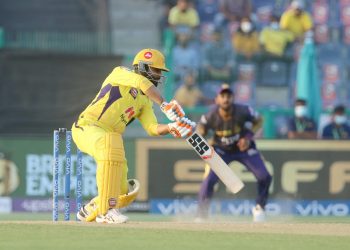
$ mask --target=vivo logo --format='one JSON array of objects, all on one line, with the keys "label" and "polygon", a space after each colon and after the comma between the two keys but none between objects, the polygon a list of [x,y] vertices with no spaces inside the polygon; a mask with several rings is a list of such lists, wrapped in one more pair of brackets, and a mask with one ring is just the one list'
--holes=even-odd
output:
[{"label": "vivo logo", "polygon": [[296,210],[297,214],[299,214],[303,216],[320,216],[318,215],[327,216],[345,216],[349,214],[349,208],[347,204],[341,203],[322,204],[316,201],[312,201],[312,202],[305,205],[299,204],[296,205]]},{"label": "vivo logo", "polygon": [[193,202],[183,202],[179,200],[172,200],[171,202],[163,201],[165,202],[159,201],[154,203],[157,211],[164,215],[183,214],[192,214],[196,213],[197,209],[197,204]]}]

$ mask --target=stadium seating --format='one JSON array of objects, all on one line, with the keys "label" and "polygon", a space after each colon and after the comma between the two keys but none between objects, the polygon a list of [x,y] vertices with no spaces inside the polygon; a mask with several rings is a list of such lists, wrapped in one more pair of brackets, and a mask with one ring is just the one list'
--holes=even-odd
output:
[{"label": "stadium seating", "polygon": [[263,61],[260,65],[260,75],[258,85],[265,86],[288,86],[289,72],[289,64],[286,62],[274,60],[265,60],[267,61]]}]

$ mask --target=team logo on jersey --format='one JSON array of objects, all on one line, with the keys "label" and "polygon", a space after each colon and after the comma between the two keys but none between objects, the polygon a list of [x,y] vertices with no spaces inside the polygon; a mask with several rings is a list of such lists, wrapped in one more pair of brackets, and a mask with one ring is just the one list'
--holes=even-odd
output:
[{"label": "team logo on jersey", "polygon": [[153,58],[151,57],[153,56],[151,52],[147,51],[149,52],[145,52],[144,57],[147,59]]},{"label": "team logo on jersey", "polygon": [[123,112],[127,115],[128,115],[128,119],[132,119],[131,118],[135,113],[134,108],[132,107],[130,107]]},{"label": "team logo on jersey", "polygon": [[138,93],[137,89],[133,88],[131,88],[129,92],[134,99],[136,99]]}]

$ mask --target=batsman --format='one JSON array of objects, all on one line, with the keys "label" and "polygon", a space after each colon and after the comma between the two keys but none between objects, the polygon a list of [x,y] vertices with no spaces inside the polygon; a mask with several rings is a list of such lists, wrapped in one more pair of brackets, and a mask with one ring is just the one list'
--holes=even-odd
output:
[{"label": "batsman", "polygon": [[[98,195],[87,204],[81,208],[77,215],[78,219],[89,222],[95,221],[99,223],[123,223],[127,221],[128,217],[120,213],[119,208],[126,206],[135,200],[139,186],[136,180],[127,180],[127,174],[128,170],[123,143],[122,135],[126,128],[135,118],[139,120],[146,132],[151,136],[171,134],[175,137],[186,137],[191,134],[195,123],[185,117],[184,111],[175,100],[166,102],[156,87],[164,81],[163,71],[168,72],[163,54],[159,51],[154,49],[143,49],[134,57],[132,70],[125,67],[116,67],[107,77],[103,83],[99,92],[87,108],[80,114],[78,120],[72,125],[72,133],[73,139],[79,149],[93,157],[97,163],[96,179]],[[161,110],[172,122],[168,124],[158,124],[153,108],[153,102],[159,105]]]}]

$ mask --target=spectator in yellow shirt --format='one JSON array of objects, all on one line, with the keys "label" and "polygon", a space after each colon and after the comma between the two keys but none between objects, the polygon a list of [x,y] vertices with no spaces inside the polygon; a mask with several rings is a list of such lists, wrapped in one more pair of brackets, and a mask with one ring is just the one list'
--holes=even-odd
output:
[{"label": "spectator in yellow shirt", "polygon": [[288,45],[294,40],[294,36],[293,35],[290,31],[286,30],[281,30],[279,26],[279,18],[276,16],[272,15],[270,19],[270,24],[261,31],[259,39],[265,56],[282,57],[284,56],[285,50]]},{"label": "spectator in yellow shirt", "polygon": [[256,55],[260,52],[259,37],[258,33],[254,27],[253,23],[251,22],[250,18],[246,17],[244,17],[241,21],[240,26],[236,33],[234,33],[232,39],[233,47],[237,57],[237,60],[250,60]]},{"label": "spectator in yellow shirt", "polygon": [[188,71],[186,75],[183,78],[183,83],[177,90],[174,97],[182,107],[189,108],[195,107],[197,105],[201,103],[206,102],[208,101],[206,97],[203,94],[198,85],[196,81],[196,76],[194,72],[190,71]]},{"label": "spectator in yellow shirt", "polygon": [[183,32],[187,32],[189,30],[194,30],[199,24],[199,16],[197,11],[192,6],[192,5],[189,0],[178,0],[176,5],[170,9],[168,20],[170,26],[174,28],[175,32],[179,33]]},{"label": "spectator in yellow shirt", "polygon": [[280,27],[283,29],[290,31],[294,34],[295,39],[299,41],[303,39],[304,35],[306,32],[311,30],[313,26],[313,23],[310,14],[304,10],[304,4],[302,1],[298,0],[294,0],[291,4],[289,9],[285,11],[282,15],[280,22]]}]

